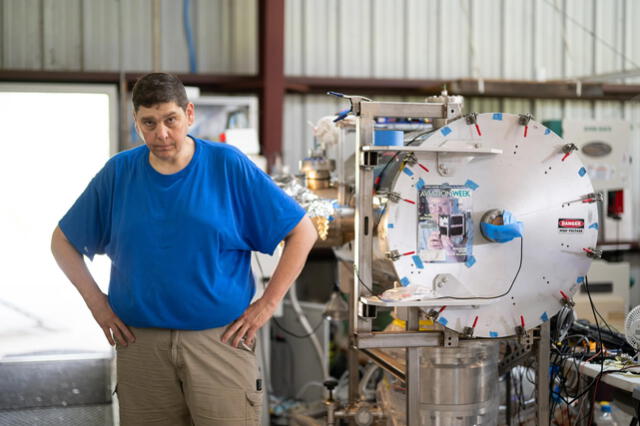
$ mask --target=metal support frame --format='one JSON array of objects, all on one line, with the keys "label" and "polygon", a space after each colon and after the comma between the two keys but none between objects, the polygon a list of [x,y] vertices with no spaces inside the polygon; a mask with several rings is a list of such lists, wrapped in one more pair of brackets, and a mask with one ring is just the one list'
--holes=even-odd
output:
[{"label": "metal support frame", "polygon": [[539,338],[534,345],[534,349],[536,357],[536,390],[537,412],[537,425],[542,426],[549,426],[549,377],[550,355],[550,322],[547,321],[539,326]]},{"label": "metal support frame", "polygon": [[[361,297],[370,295],[372,287],[373,209],[373,172],[374,164],[364,148],[372,145],[375,120],[378,117],[414,118],[435,118],[446,119],[453,115],[455,111],[449,112],[445,104],[433,103],[401,103],[356,101],[352,111],[357,111],[356,119],[355,192],[356,201],[355,214],[354,282],[349,306],[349,330],[352,349],[349,354],[349,388],[350,404],[355,404],[357,400],[357,350],[376,347],[406,347],[406,358],[405,381],[407,385],[407,425],[420,425],[420,373],[419,356],[420,346],[434,346],[442,344],[443,339],[439,333],[423,335],[418,341],[414,340],[419,328],[419,308],[408,308],[407,332],[411,334],[402,336],[397,333],[372,333],[372,320],[359,315],[360,301]],[[376,357],[378,362],[386,368],[386,362]],[[364,350],[365,354],[372,355],[370,351]]]}]

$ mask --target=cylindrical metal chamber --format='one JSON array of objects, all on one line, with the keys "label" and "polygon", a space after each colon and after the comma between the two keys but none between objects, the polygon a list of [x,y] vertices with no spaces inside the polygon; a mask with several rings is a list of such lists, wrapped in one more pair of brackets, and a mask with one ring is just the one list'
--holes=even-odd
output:
[{"label": "cylindrical metal chamber", "polygon": [[[497,425],[500,397],[498,383],[499,342],[492,340],[461,340],[458,347],[421,347],[420,364],[420,425],[445,426]],[[406,399],[404,383],[388,374],[378,387],[379,400],[392,419],[389,424],[399,426],[406,424],[405,409]]]},{"label": "cylindrical metal chamber", "polygon": [[438,426],[495,425],[497,420],[499,402],[498,379],[499,343],[494,341],[468,340],[460,342],[459,347],[426,347],[421,349],[421,369],[420,373],[421,385],[421,424]]}]

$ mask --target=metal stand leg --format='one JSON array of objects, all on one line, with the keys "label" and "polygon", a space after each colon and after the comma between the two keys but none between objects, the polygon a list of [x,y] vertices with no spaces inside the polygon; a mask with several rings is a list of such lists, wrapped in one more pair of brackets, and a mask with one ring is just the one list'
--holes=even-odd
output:
[{"label": "metal stand leg", "polygon": [[[408,347],[406,350],[406,421],[407,426],[416,426],[420,425],[420,366],[419,361],[420,347]],[[419,311],[415,308],[409,308],[407,318],[407,331],[417,331],[419,328]]]},{"label": "metal stand leg", "polygon": [[540,426],[549,426],[549,377],[550,355],[550,323],[547,321],[540,326],[540,337],[536,344],[537,372],[536,382],[537,386],[536,392],[537,408],[537,424]]}]

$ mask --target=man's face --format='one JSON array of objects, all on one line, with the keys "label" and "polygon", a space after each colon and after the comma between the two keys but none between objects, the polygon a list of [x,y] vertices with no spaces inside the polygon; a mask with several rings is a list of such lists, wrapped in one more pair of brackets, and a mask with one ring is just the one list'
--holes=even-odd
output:
[{"label": "man's face", "polygon": [[428,199],[429,213],[433,215],[451,215],[451,204],[449,199],[447,198],[434,197]]},{"label": "man's face", "polygon": [[142,106],[139,107],[138,111],[134,113],[134,117],[138,133],[154,156],[161,160],[170,161],[177,158],[185,144],[189,127],[194,123],[194,106],[191,102],[187,106],[186,111],[181,108],[174,102],[155,104],[149,108]]}]

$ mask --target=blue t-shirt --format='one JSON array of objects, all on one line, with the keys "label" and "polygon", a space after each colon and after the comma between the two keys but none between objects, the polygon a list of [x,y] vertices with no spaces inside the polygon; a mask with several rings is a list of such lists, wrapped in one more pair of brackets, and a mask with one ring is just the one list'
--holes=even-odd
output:
[{"label": "blue t-shirt", "polygon": [[271,254],[283,238],[299,223],[306,212],[242,153],[230,146],[192,138],[196,142],[193,158],[183,170],[171,175],[160,174],[149,164],[149,149],[144,145],[118,154],[110,159],[59,223],[60,228],[74,247],[81,253],[92,259],[95,254],[107,254],[112,262],[109,290],[109,301],[115,313],[129,326],[197,330],[218,327],[228,324],[237,318],[246,310],[255,291],[250,265],[251,250]]}]

